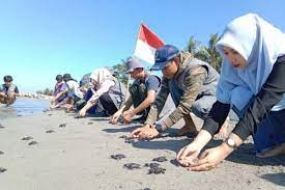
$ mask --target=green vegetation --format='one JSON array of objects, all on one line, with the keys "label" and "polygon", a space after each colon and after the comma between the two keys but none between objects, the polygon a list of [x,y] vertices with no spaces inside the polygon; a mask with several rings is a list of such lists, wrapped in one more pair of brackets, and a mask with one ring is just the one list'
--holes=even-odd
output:
[{"label": "green vegetation", "polygon": [[222,64],[222,58],[215,48],[215,46],[219,38],[218,34],[217,33],[211,35],[208,43],[208,46],[200,45],[202,44],[198,41],[192,36],[190,38],[186,49],[197,58],[201,60],[205,61],[209,63],[219,72],[220,72],[221,62]]},{"label": "green vegetation", "polygon": [[114,71],[114,76],[121,82],[125,85],[127,86],[128,84],[128,80],[129,78],[127,74],[126,73],[127,68],[126,67],[126,60],[122,59],[121,61],[122,62],[115,65],[112,67]]},{"label": "green vegetation", "polygon": [[47,89],[37,91],[36,93],[38,94],[51,96],[52,94],[53,96],[53,90],[52,89],[46,88]]}]

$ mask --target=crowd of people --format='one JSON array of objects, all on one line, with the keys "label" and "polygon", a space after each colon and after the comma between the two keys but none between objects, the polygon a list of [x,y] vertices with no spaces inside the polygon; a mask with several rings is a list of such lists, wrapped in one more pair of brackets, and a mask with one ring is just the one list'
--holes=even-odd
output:
[{"label": "crowd of people", "polygon": [[[246,14],[231,21],[226,27],[215,47],[223,58],[220,74],[208,63],[194,57],[188,52],[179,50],[174,45],[165,45],[157,49],[155,53],[155,63],[148,72],[141,60],[135,57],[131,57],[126,61],[127,72],[133,80],[128,89],[117,79],[108,68],[100,68],[85,76],[89,79],[79,83],[69,74],[57,75],[53,98],[51,102],[51,108],[58,108],[62,107],[69,111],[78,110],[78,117],[92,116],[99,117],[110,117],[110,123],[115,125],[119,123],[128,124],[135,121],[142,123],[142,127],[135,129],[129,136],[142,140],[157,138],[181,119],[185,120],[185,125],[174,136],[187,136],[194,139],[190,144],[178,150],[177,161],[182,165],[193,171],[209,170],[214,168],[219,164],[232,152],[239,147],[248,136],[252,135],[256,151],[256,156],[263,158],[285,154],[285,79],[284,75],[285,69],[285,35],[274,26],[255,14]],[[18,92],[17,87],[12,83],[12,76],[4,76],[4,83],[0,89],[0,102],[8,105],[13,103]],[[173,100],[175,107],[170,114],[161,119],[159,116],[169,96]],[[215,134],[226,139],[217,147],[201,151]],[[230,109],[235,112],[239,119],[232,132],[227,135]],[[204,121],[200,131],[193,121],[193,114]],[[150,71],[162,71],[162,77],[157,76]]]}]

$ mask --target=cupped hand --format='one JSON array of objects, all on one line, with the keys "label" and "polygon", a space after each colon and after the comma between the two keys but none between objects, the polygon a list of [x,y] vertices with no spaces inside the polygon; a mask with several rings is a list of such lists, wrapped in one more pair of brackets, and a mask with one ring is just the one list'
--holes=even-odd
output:
[{"label": "cupped hand", "polygon": [[187,167],[197,162],[198,161],[198,157],[200,153],[201,149],[196,143],[192,142],[192,143],[180,149],[180,151],[178,153],[176,158],[177,160],[182,166]]},{"label": "cupped hand", "polygon": [[203,152],[200,156],[198,162],[194,163],[195,164],[190,165],[188,169],[192,171],[206,171],[210,170],[214,168],[224,160],[233,150],[225,145],[223,144],[219,146],[214,148],[209,149]]}]

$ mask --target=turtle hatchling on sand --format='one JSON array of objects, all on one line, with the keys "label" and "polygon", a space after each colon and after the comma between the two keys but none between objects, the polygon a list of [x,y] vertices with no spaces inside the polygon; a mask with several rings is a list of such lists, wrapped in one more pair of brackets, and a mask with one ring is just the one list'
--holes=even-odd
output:
[{"label": "turtle hatchling on sand", "polygon": [[160,164],[158,163],[147,163],[144,165],[145,167],[156,168],[160,166]]},{"label": "turtle hatchling on sand", "polygon": [[30,140],[34,138],[30,136],[25,136],[27,137],[24,137],[20,140]]},{"label": "turtle hatchling on sand", "polygon": [[128,136],[126,135],[122,135],[118,138],[128,139]]},{"label": "turtle hatchling on sand", "polygon": [[56,131],[52,130],[47,130],[46,133],[54,133]]},{"label": "turtle hatchling on sand", "polygon": [[1,124],[0,124],[0,128],[6,128]]},{"label": "turtle hatchling on sand", "polygon": [[134,163],[126,163],[128,164],[124,164],[123,167],[128,169],[131,170],[136,169],[140,169],[140,167],[141,169],[140,164]]},{"label": "turtle hatchling on sand", "polygon": [[8,169],[1,167],[0,168],[0,173],[2,173],[6,171]]},{"label": "turtle hatchling on sand", "polygon": [[162,156],[160,157],[155,158],[151,161],[163,162],[168,161],[166,157],[164,156]]},{"label": "turtle hatchling on sand", "polygon": [[122,154],[114,154],[116,155],[111,155],[110,158],[117,160],[122,160],[120,159],[126,158],[126,156]]},{"label": "turtle hatchling on sand", "polygon": [[4,152],[0,151],[0,155],[4,154]]},{"label": "turtle hatchling on sand", "polygon": [[158,167],[154,167],[156,168],[151,168],[148,170],[148,174],[164,174],[166,170],[166,169]]},{"label": "turtle hatchling on sand", "polygon": [[36,141],[32,141],[27,145],[34,145],[39,143]]},{"label": "turtle hatchling on sand", "polygon": [[130,138],[126,139],[125,138],[125,143],[126,143],[130,144],[136,142],[132,139],[128,139]]},{"label": "turtle hatchling on sand", "polygon": [[58,126],[61,128],[66,127],[66,123],[63,123]]}]

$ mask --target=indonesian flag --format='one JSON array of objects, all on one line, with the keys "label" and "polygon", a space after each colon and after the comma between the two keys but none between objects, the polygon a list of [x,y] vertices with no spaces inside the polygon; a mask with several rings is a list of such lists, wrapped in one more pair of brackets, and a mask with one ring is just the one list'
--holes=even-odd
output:
[{"label": "indonesian flag", "polygon": [[159,40],[159,37],[143,24],[142,23],[139,32],[135,50],[133,55],[149,63],[154,64],[154,58],[155,50],[164,45],[164,44],[160,38]]}]

